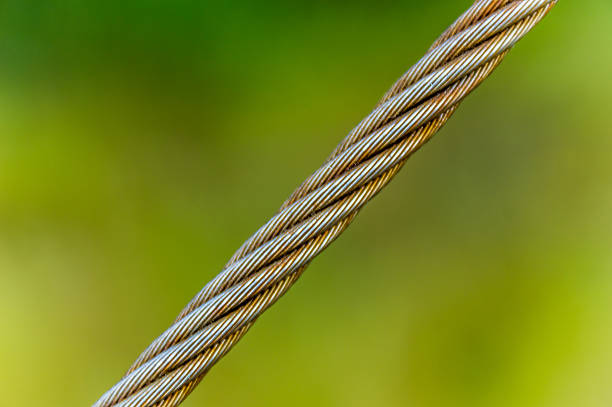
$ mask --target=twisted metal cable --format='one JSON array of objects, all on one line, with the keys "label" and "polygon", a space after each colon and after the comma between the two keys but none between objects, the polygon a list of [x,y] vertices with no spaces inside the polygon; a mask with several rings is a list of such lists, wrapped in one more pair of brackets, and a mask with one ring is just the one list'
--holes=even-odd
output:
[{"label": "twisted metal cable", "polygon": [[181,312],[171,327],[159,336],[137,359],[123,378],[95,403],[93,407],[171,407],[179,405],[199,383],[208,370],[240,340],[259,316],[289,289],[315,256],[331,244],[350,224],[359,210],[391,180],[410,156],[424,144],[445,124],[463,98],[479,85],[496,68],[512,46],[536,25],[555,4],[557,0],[478,0],[438,38],[427,53],[394,84],[371,113],[356,126],[334,150],[325,163],[298,187],[277,213],[242,245],[219,274],[208,283]]}]

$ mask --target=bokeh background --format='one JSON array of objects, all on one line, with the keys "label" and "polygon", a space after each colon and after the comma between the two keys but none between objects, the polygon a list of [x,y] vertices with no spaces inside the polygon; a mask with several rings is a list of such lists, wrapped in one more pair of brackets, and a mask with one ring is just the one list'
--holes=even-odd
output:
[{"label": "bokeh background", "polygon": [[[334,146],[372,107],[389,86],[469,4],[469,0],[355,1],[227,1],[149,0],[63,1],[3,0],[0,4],[0,368],[1,405],[10,406],[87,406],[116,381],[144,347],[171,322],[183,305],[219,270],[234,251],[324,159]],[[609,406],[612,402],[612,94],[612,3],[608,0],[562,1],[543,22],[515,48],[499,69],[468,99],[436,138],[411,159],[397,179],[363,211],[351,228],[318,259],[285,298],[262,317],[245,339],[213,369],[184,406],[586,406]]]}]

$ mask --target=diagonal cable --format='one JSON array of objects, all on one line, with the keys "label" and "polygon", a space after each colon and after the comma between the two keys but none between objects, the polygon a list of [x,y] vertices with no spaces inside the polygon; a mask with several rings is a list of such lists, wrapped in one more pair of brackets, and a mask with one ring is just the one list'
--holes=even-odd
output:
[{"label": "diagonal cable", "polygon": [[212,366],[240,340],[260,315],[280,298],[300,276],[311,260],[327,247],[348,227],[360,209],[392,179],[410,156],[424,144],[446,123],[461,101],[497,67],[512,46],[536,25],[555,4],[557,0],[478,0],[441,35],[424,56],[395,83],[371,113],[365,118],[342,140],[323,165],[300,185],[272,218],[250,237],[231,258],[222,271],[207,284],[181,312],[173,324],[147,347],[130,368],[124,377],[95,403],[93,407],[171,407],[179,405],[197,385]]}]

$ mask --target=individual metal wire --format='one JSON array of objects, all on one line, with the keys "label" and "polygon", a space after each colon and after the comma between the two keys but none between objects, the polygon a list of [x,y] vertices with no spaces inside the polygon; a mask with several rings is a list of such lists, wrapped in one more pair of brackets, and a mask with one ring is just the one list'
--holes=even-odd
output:
[{"label": "individual metal wire", "polygon": [[395,83],[371,113],[354,128],[336,148],[324,164],[302,183],[271,219],[246,241],[232,257],[223,270],[204,287],[181,312],[173,324],[140,355],[123,378],[95,403],[94,407],[171,407],[179,405],[194,389],[209,369],[239,341],[262,313],[279,299],[300,276],[312,259],[332,243],[350,224],[360,209],[392,179],[410,156],[424,144],[445,124],[463,98],[479,85],[496,68],[512,46],[534,27],[555,4],[557,0],[478,0],[443,33],[424,56]]}]

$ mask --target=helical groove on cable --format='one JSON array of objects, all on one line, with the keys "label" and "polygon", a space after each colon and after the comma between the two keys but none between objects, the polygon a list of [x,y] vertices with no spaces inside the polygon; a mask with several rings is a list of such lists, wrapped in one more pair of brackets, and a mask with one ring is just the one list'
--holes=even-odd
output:
[{"label": "helical groove on cable", "polygon": [[212,366],[220,359],[242,338],[258,317],[289,289],[315,256],[331,244],[350,224],[360,209],[392,179],[410,156],[430,139],[448,120],[464,97],[477,87],[499,64],[512,46],[534,27],[555,4],[557,0],[478,0],[437,39],[427,53],[394,84],[371,113],[365,118],[342,140],[323,165],[302,183],[282,206],[278,212],[240,247],[221,272],[208,283],[181,312],[173,324],[147,347],[130,368],[124,377],[95,403],[93,407],[171,407],[179,405],[197,385]]}]

